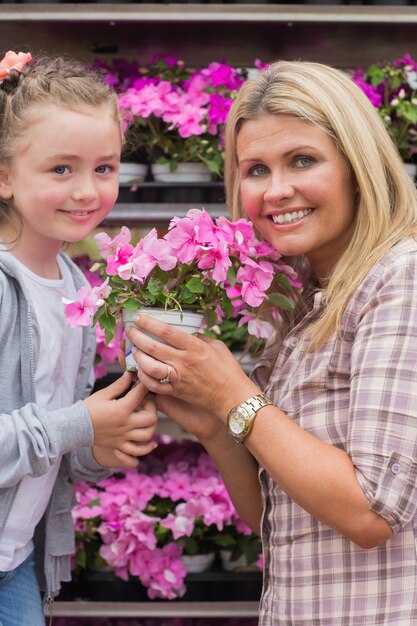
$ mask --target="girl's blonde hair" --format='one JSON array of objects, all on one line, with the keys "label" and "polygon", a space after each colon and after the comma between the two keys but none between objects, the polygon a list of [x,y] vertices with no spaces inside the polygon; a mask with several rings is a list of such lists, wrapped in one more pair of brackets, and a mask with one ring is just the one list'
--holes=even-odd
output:
[{"label": "girl's blonde hair", "polygon": [[[24,136],[25,132],[45,105],[55,105],[66,109],[77,110],[87,106],[97,108],[108,105],[111,114],[121,128],[120,116],[116,94],[104,81],[101,75],[79,61],[71,59],[43,57],[33,62],[21,71],[11,70],[10,75],[0,81],[0,165],[9,165],[13,156],[17,141]],[[12,200],[0,199],[0,225],[11,221],[11,215],[19,217]]]},{"label": "girl's blonde hair", "polygon": [[[229,114],[226,130],[226,153],[225,176],[227,201],[234,220],[245,215],[240,196],[240,183],[236,145],[238,133],[245,121],[259,118],[265,115],[291,115],[310,122],[324,131],[333,139],[349,165],[352,175],[352,184],[357,190],[356,225],[350,244],[335,267],[326,286],[326,306],[321,318],[309,328],[310,348],[318,347],[340,329],[343,312],[352,296],[375,262],[399,240],[417,235],[417,195],[416,190],[402,163],[401,159],[378,114],[368,99],[348,75],[341,71],[318,63],[279,61],[249,80],[241,88]],[[287,333],[302,309],[301,303],[285,321],[279,337]],[[296,267],[302,266],[303,260],[292,258],[289,262]]]}]

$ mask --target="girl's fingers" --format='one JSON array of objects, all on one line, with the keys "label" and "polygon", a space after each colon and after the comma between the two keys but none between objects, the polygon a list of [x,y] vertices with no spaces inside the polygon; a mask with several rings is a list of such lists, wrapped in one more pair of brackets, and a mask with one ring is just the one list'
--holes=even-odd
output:
[{"label": "girl's fingers", "polygon": [[120,407],[123,403],[123,408],[127,411],[133,412],[136,407],[141,406],[149,391],[144,385],[137,381],[124,397],[119,399]]},{"label": "girl's fingers", "polygon": [[139,462],[137,458],[134,456],[129,455],[118,449],[115,449],[113,452],[114,456],[119,460],[122,466],[127,467],[133,468],[137,467]]},{"label": "girl's fingers", "polygon": [[137,457],[146,455],[150,453],[155,450],[158,444],[154,441],[150,441],[141,443],[132,441],[129,441],[124,443],[119,452],[131,457]]}]

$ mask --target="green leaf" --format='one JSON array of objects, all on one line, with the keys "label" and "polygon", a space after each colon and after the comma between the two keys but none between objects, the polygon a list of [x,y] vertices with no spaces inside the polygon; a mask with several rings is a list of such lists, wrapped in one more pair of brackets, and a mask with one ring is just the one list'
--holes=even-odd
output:
[{"label": "green leaf", "polygon": [[195,276],[186,282],[186,287],[193,293],[203,293],[205,289],[205,287],[202,282],[200,277]]},{"label": "green leaf", "polygon": [[163,286],[160,281],[150,278],[148,282],[147,288],[150,294],[154,295],[152,296],[157,296],[162,292]]},{"label": "green leaf", "polygon": [[294,303],[288,298],[282,294],[278,293],[279,292],[275,292],[271,294],[270,293],[268,297],[272,304],[273,304],[277,307],[283,310],[290,310],[294,308]]},{"label": "green leaf", "polygon": [[277,278],[277,282],[282,285],[285,289],[290,290],[291,290],[291,283],[288,277],[284,274],[280,274]]},{"label": "green leaf", "polygon": [[227,272],[227,278],[230,283],[231,286],[234,287],[236,283],[236,274],[235,270],[233,266],[230,266]]},{"label": "green leaf", "polygon": [[218,545],[225,548],[229,547],[235,544],[235,540],[229,535],[223,534],[217,534],[213,539],[217,546]]},{"label": "green leaf", "polygon": [[413,105],[410,101],[401,101],[398,107],[398,113],[403,117],[410,121],[413,125],[417,123],[417,106]]},{"label": "green leaf", "polygon": [[184,545],[186,554],[191,555],[197,554],[199,551],[199,546],[197,542],[191,537],[184,537],[182,538]]},{"label": "green leaf", "polygon": [[204,312],[204,317],[208,328],[212,328],[213,326],[217,325],[217,316],[215,312],[211,309],[206,309]]},{"label": "green leaf", "polygon": [[82,550],[78,550],[76,554],[76,562],[78,566],[84,569],[86,569],[87,561],[87,557],[86,552],[83,548]]},{"label": "green leaf", "polygon": [[219,162],[215,160],[206,159],[206,158],[201,160],[203,160],[203,161],[207,166],[211,172],[220,175],[221,173],[221,166]]},{"label": "green leaf", "polygon": [[109,342],[110,342],[114,335],[116,323],[116,321],[114,317],[106,311],[103,315],[101,315],[98,321],[100,325],[105,332],[106,342],[107,346]]}]

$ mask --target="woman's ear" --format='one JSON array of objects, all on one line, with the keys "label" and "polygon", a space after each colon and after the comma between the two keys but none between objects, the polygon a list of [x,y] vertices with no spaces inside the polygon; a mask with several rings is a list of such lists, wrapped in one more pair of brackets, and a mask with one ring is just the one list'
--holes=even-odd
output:
[{"label": "woman's ear", "polygon": [[4,199],[9,199],[13,197],[13,194],[11,182],[10,171],[8,167],[4,164],[0,164],[0,197]]}]

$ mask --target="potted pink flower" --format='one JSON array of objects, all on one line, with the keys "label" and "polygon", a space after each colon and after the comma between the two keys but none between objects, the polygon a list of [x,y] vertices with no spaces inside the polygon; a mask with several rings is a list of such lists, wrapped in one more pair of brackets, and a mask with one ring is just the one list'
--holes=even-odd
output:
[{"label": "potted pink flower", "polygon": [[222,175],[224,162],[223,147],[223,127],[234,98],[243,81],[242,73],[223,62],[213,62],[201,70],[187,69],[181,60],[159,55],[149,65],[137,68],[136,80],[131,76],[120,84],[114,73],[109,75],[120,92],[119,103],[124,119],[128,146],[146,150],[155,180],[166,182],[173,180],[194,180],[190,176],[204,164],[202,180],[210,180],[213,174]]},{"label": "potted pink flower", "polygon": [[[190,440],[176,441],[164,435],[159,441],[158,447],[152,454],[142,458],[138,469],[123,470],[93,486],[81,482],[77,487],[77,503],[72,511],[76,530],[77,546],[76,561],[78,570],[87,570],[103,564],[122,580],[135,579],[145,587],[149,598],[173,599],[183,596],[186,591],[187,570],[183,557],[213,552],[222,542],[219,537],[225,534],[224,544],[230,546],[231,542],[226,535],[253,537],[252,533],[239,519],[220,476],[211,459],[200,444]],[[250,557],[253,561],[259,557],[260,541]]]},{"label": "potted pink flower", "polygon": [[76,301],[65,301],[65,313],[68,324],[75,327],[97,322],[105,332],[107,343],[111,341],[123,317],[128,318],[138,309],[145,308],[149,315],[155,307],[159,315],[175,311],[181,319],[190,314],[199,315],[196,327],[212,328],[229,319],[239,319],[239,325],[247,325],[248,333],[259,338],[268,338],[273,332],[273,326],[263,318],[264,307],[268,307],[277,319],[283,310],[293,308],[297,290],[301,286],[293,269],[286,264],[279,253],[269,243],[256,239],[252,223],[244,219],[233,222],[222,216],[214,220],[205,210],[191,209],[184,218],[173,217],[166,234],[160,238],[154,228],[134,246],[129,229],[124,226],[113,239],[103,232],[95,236],[103,259],[92,267],[101,275],[101,284],[91,287],[81,287]]}]

